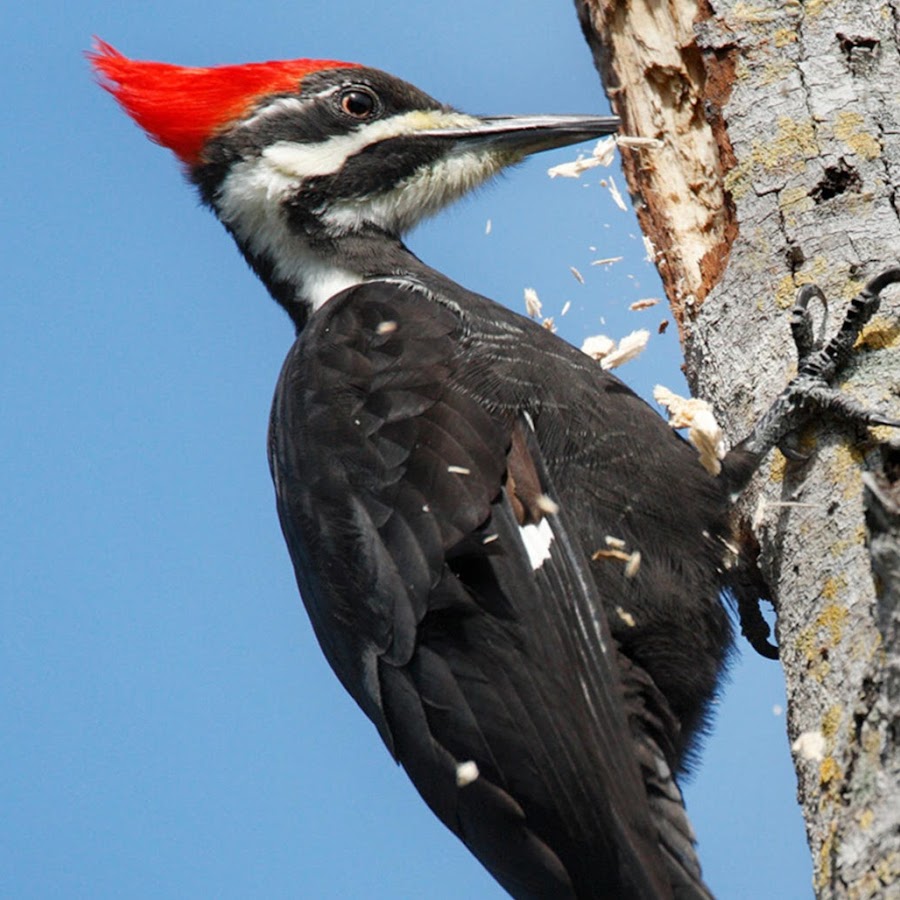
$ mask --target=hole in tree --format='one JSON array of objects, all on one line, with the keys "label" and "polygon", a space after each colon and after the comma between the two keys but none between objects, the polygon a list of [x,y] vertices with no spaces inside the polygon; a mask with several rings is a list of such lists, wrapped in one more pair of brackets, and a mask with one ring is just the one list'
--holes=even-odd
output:
[{"label": "hole in tree", "polygon": [[861,189],[862,181],[857,171],[847,164],[843,159],[837,165],[826,168],[822,178],[816,187],[809,194],[817,204],[823,202],[849,191],[857,192]]}]

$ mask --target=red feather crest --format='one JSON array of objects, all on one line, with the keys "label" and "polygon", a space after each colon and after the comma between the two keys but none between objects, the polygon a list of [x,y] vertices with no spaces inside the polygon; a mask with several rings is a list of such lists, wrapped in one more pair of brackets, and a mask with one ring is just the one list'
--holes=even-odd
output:
[{"label": "red feather crest", "polygon": [[228,124],[243,117],[261,97],[275,93],[297,91],[303,78],[313,72],[333,68],[356,68],[358,64],[305,59],[198,68],[156,62],[131,60],[103,41],[95,39],[95,49],[87,55],[100,79],[101,85],[113,95],[124,109],[153,140],[170,149],[185,163],[194,165],[201,161],[202,149],[211,136]]}]

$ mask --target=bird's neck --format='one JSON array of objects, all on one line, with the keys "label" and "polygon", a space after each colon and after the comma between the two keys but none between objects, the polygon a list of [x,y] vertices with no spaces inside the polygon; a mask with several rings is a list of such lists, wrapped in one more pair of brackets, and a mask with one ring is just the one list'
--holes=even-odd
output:
[{"label": "bird's neck", "polygon": [[310,316],[328,300],[345,289],[369,280],[385,277],[418,277],[431,271],[397,237],[373,230],[314,240],[293,229],[267,237],[258,232],[250,237],[227,225],[245,258],[277,302],[289,313],[299,333]]}]

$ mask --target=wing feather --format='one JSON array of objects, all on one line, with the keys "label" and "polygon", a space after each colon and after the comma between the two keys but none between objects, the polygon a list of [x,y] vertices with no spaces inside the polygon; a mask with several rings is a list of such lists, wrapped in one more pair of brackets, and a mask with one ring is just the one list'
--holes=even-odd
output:
[{"label": "wing feather", "polygon": [[[530,419],[512,405],[491,408],[462,386],[459,315],[397,284],[369,283],[331,300],[310,322],[287,358],[273,408],[270,449],[279,513],[302,595],[322,647],[340,679],[369,716],[428,804],[515,897],[706,897],[672,769],[676,763],[666,737],[677,725],[648,675],[622,657],[608,625],[589,562],[564,508],[552,514],[536,498],[557,495]],[[522,524],[544,518],[549,529],[549,556],[535,568],[523,540]],[[479,777],[459,780],[462,763],[475,763]]]}]

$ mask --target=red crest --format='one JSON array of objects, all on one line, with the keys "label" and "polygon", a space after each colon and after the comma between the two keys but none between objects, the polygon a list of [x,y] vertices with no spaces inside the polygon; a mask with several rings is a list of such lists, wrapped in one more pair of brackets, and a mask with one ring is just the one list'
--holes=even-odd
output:
[{"label": "red crest", "polygon": [[271,94],[296,92],[303,78],[314,72],[334,68],[357,68],[357,64],[334,61],[300,59],[208,67],[186,67],[159,62],[131,60],[103,41],[96,39],[95,49],[87,55],[104,88],[110,92],[133,119],[153,140],[170,149],[184,162],[192,166],[201,161],[202,149],[211,136],[228,124],[242,118],[260,98]]}]

